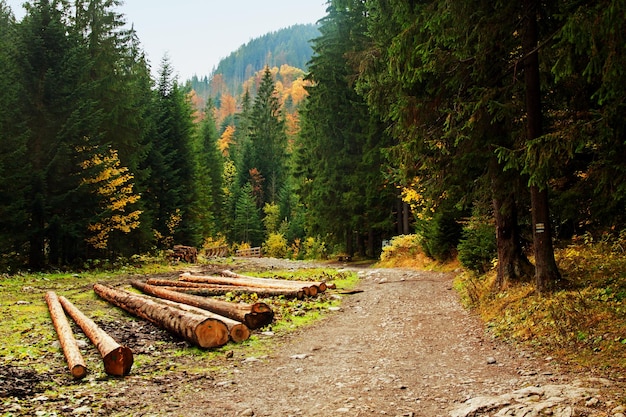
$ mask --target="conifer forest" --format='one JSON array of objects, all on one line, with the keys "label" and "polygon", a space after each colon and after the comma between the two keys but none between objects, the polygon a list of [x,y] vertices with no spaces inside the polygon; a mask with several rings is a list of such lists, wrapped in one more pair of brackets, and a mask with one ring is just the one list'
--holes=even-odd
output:
[{"label": "conifer forest", "polygon": [[[439,261],[458,256],[464,265],[480,271],[484,259],[497,259],[498,285],[532,278],[539,293],[557,284],[561,279],[553,248],[576,237],[614,235],[626,232],[626,3],[617,0],[485,1],[328,0],[326,16],[314,27],[294,26],[288,41],[278,42],[281,54],[255,50],[249,63],[234,56],[205,79],[177,80],[174,61],[161,60],[156,77],[143,52],[141,40],[117,10],[120,0],[30,0],[24,17],[18,21],[4,0],[0,0],[0,259],[2,270],[80,268],[162,251],[179,244],[201,248],[213,245],[260,246],[272,256],[303,258],[339,254],[377,258],[385,241],[402,234],[416,233],[426,254]],[[249,50],[272,43],[266,38],[249,44]]]}]

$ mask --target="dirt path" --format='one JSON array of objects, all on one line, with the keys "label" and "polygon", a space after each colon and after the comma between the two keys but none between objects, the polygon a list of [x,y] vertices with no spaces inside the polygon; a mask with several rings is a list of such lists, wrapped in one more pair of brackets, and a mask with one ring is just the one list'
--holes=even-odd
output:
[{"label": "dirt path", "polygon": [[[345,296],[341,309],[320,323],[278,342],[278,347],[267,357],[232,358],[230,366],[210,379],[193,382],[194,389],[180,387],[174,391],[167,390],[159,407],[149,407],[157,415],[211,416],[367,416],[379,415],[402,416],[449,416],[492,415],[533,415],[530,410],[537,408],[555,416],[588,415],[620,415],[616,404],[596,391],[604,380],[576,381],[552,368],[549,362],[490,340],[478,320],[461,307],[454,291],[451,274],[392,269],[362,269],[359,287],[363,292]],[[549,391],[540,387],[560,387],[561,391]],[[535,387],[531,390],[517,391],[526,387]]]},{"label": "dirt path", "polygon": [[[589,416],[626,417],[620,401],[626,401],[626,381],[611,381],[566,373],[548,357],[532,355],[491,339],[480,322],[459,304],[457,292],[452,290],[452,274],[396,269],[353,268],[362,277],[356,294],[344,295],[340,310],[330,312],[326,318],[310,327],[285,336],[262,334],[258,337],[272,338],[270,354],[258,357],[242,357],[240,352],[221,356],[215,361],[202,354],[180,358],[163,356],[158,369],[139,362],[128,377],[113,380],[93,374],[61,396],[39,395],[18,403],[11,400],[0,402],[1,416],[182,416],[186,417],[269,416],[427,416],[471,417],[476,416],[531,416],[550,415],[556,417]],[[183,344],[145,322],[120,320],[120,326],[107,329],[134,346],[134,350],[154,356],[161,355],[156,341],[168,340],[168,344]],[[262,258],[244,266],[243,270],[302,268],[311,265]],[[59,365],[50,375],[65,375],[63,363],[55,358]],[[110,387],[104,399],[102,393],[105,386]]]}]

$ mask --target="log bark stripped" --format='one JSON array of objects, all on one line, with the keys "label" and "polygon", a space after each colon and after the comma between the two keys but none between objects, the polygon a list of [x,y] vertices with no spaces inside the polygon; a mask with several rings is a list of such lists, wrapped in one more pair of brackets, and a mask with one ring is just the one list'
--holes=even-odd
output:
[{"label": "log bark stripped", "polygon": [[[149,301],[158,303],[167,306],[180,309],[193,314],[198,314],[221,321],[226,325],[230,338],[235,342],[240,342],[248,339],[250,335],[250,331],[248,327],[241,322],[205,309],[204,309],[187,304],[183,302],[174,301],[164,298],[154,298],[153,296],[145,294],[133,294]],[[134,281],[130,283],[136,288],[148,292],[148,285],[144,284],[139,281]]]},{"label": "log bark stripped", "polygon": [[162,287],[173,291],[202,296],[211,296],[224,295],[228,293],[239,293],[250,294],[255,293],[261,297],[267,297],[282,296],[288,298],[304,299],[305,294],[303,290],[284,288],[270,288],[266,289],[257,287],[248,287],[202,283],[156,279],[147,279],[146,284]]},{"label": "log bark stripped", "polygon": [[281,279],[263,278],[259,278],[238,274],[232,271],[228,270],[224,270],[219,273],[224,276],[245,280],[258,281],[256,280],[270,281],[277,284],[281,286],[289,287],[302,288],[314,288],[314,291],[316,291],[315,295],[319,292],[325,292],[327,288],[327,283],[319,281],[321,282],[302,281]]},{"label": "log bark stripped", "polygon": [[58,298],[54,291],[48,291],[45,296],[46,301],[48,305],[51,318],[58,337],[71,374],[74,379],[83,379],[87,374],[87,368],[83,357],[78,347],[69,323]]},{"label": "log bark stripped", "polygon": [[257,329],[271,323],[275,314],[268,305],[264,303],[256,303],[252,304],[240,303],[235,303],[193,295],[173,291],[139,281],[131,281],[133,287],[147,294],[172,301],[189,305],[206,310],[242,323],[250,329]]},{"label": "log bark stripped", "polygon": [[203,315],[188,312],[178,308],[165,305],[130,292],[109,287],[99,284],[94,284],[94,290],[101,298],[134,315],[149,321],[182,338],[192,344],[204,348],[218,347],[227,343],[229,335],[227,327],[222,321]]},{"label": "log bark stripped", "polygon": [[[179,280],[188,282],[205,283],[246,287],[268,289],[285,289],[290,290],[303,291],[306,296],[315,296],[321,291],[318,283],[302,281],[292,281],[277,279],[251,277],[235,274],[230,272],[236,276],[200,276],[192,275],[188,273],[184,273],[179,276]],[[326,284],[321,287],[326,291]]]},{"label": "log bark stripped", "polygon": [[79,326],[88,338],[89,338],[99,351],[103,359],[106,374],[116,376],[123,376],[129,374],[133,363],[133,355],[131,349],[118,343],[94,322],[84,314],[63,296],[58,296],[59,300],[64,309]]}]

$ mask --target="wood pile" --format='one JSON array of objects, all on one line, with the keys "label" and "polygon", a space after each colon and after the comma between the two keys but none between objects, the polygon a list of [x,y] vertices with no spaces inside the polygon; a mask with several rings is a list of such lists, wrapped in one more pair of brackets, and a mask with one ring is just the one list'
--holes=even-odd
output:
[{"label": "wood pile", "polygon": [[[101,298],[133,315],[148,321],[158,326],[196,346],[203,348],[213,348],[225,345],[229,341],[240,342],[249,338],[251,331],[273,323],[274,313],[266,303],[235,303],[207,297],[229,293],[255,293],[261,296],[278,296],[300,298],[317,295],[335,286],[322,282],[315,282],[245,276],[225,269],[215,276],[181,273],[178,280],[149,279],[145,282],[134,280],[131,285],[142,293],[133,292],[96,283],[92,289]],[[131,349],[120,345],[83,314],[65,298],[49,292],[46,296],[52,320],[60,340],[61,345],[73,377],[78,379],[85,376],[86,369],[63,310],[69,314],[102,354],[107,374],[119,376],[126,375],[130,372],[133,360]]]},{"label": "wood pile", "polygon": [[180,245],[175,245],[172,250],[168,251],[168,257],[173,261],[177,262],[196,263],[197,259],[198,252],[196,248],[188,246]]}]

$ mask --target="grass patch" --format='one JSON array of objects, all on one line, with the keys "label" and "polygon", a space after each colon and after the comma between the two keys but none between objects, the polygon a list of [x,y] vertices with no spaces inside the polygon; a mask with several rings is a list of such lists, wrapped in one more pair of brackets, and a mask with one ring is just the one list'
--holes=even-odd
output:
[{"label": "grass patch", "polygon": [[[57,343],[57,336],[51,321],[44,296],[47,291],[53,290],[67,298],[89,317],[107,329],[130,335],[134,326],[149,325],[101,299],[92,290],[93,284],[98,282],[114,285],[125,283],[134,278],[155,275],[178,275],[181,268],[156,262],[140,267],[126,267],[116,271],[7,275],[0,276],[0,365],[32,369],[42,376],[46,396],[53,398],[60,396],[71,396],[88,387],[91,392],[105,393],[112,387],[125,385],[125,379],[110,378],[105,374],[98,351],[69,318],[76,338],[87,341],[87,347],[81,349],[90,372],[86,380],[72,382],[61,350]],[[167,338],[159,339],[160,335],[168,336],[165,332],[159,333],[146,345],[134,340],[140,347],[139,352],[135,351],[131,376],[148,379],[177,372],[203,375],[223,371],[227,356],[232,355],[236,358],[262,357],[270,354],[281,338],[262,335],[263,331],[273,331],[279,337],[321,319],[331,307],[340,304],[340,299],[329,292],[300,301],[278,297],[260,299],[254,295],[225,297],[233,301],[266,302],[275,312],[274,323],[253,333],[249,339],[241,343],[231,343],[219,348],[206,350],[190,346],[184,342]],[[333,282],[340,289],[351,289],[358,281],[358,274],[332,269],[315,268],[296,271],[276,271],[259,275],[301,280]],[[121,344],[132,344],[108,331]]]},{"label": "grass patch", "polygon": [[556,250],[555,254],[562,275],[570,284],[567,288],[541,296],[535,295],[533,284],[523,283],[512,285],[504,291],[493,292],[494,271],[480,278],[466,273],[458,277],[456,284],[466,304],[477,311],[495,336],[518,343],[579,369],[599,371],[607,375],[623,375],[626,369],[626,259],[620,247],[606,242],[596,243],[575,243],[565,248]]}]

